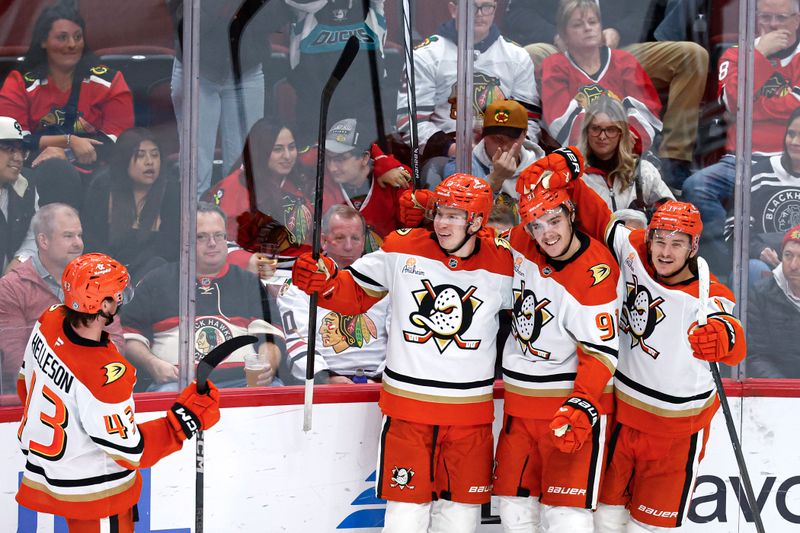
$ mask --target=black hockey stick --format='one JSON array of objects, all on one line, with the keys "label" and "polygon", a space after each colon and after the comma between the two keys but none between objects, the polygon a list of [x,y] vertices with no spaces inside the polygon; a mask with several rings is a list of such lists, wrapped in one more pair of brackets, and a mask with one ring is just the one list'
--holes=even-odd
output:
[{"label": "black hockey stick", "polygon": [[[208,391],[208,379],[212,371],[233,352],[244,346],[257,342],[257,337],[250,335],[242,335],[227,340],[213,349],[198,363],[196,371],[197,391],[202,394]],[[195,482],[196,500],[195,533],[203,533],[204,495],[204,433],[201,429],[196,435],[196,478]]]},{"label": "black hockey stick", "polygon": [[[356,36],[352,35],[346,43],[341,55],[323,89],[320,104],[320,121],[318,133],[318,144],[314,207],[314,224],[312,234],[312,252],[314,260],[319,260],[321,247],[321,225],[323,201],[325,159],[325,139],[327,131],[327,115],[330,102],[336,88],[354,60],[359,49],[359,42]],[[303,431],[310,431],[312,422],[312,414],[316,334],[312,331],[316,322],[318,293],[314,292],[310,299],[308,324],[312,325],[309,329],[306,358],[307,362],[304,398],[304,412]]]},{"label": "black hockey stick", "polygon": [[409,122],[409,128],[411,151],[412,185],[414,189],[421,188],[421,181],[419,163],[419,143],[417,123],[417,111],[415,91],[415,74],[413,54],[412,27],[411,8],[409,0],[403,0],[402,5],[403,33],[404,59]]},{"label": "black hockey stick", "polygon": [[[730,438],[748,503],[752,513],[757,533],[765,532],[758,505],[743,454],[733,418],[724,389],[718,365],[714,360],[709,363],[716,387]],[[697,321],[699,327],[707,324],[707,310],[710,288],[710,279],[709,268],[705,260],[698,256],[697,265],[699,284],[699,308],[697,314]]]},{"label": "black hockey stick", "polygon": [[[380,84],[381,74],[378,70],[378,64],[376,47],[379,47],[383,55],[383,43],[376,41],[367,51],[369,62],[370,72],[370,76],[373,98],[373,104],[376,123],[377,143],[382,151],[388,151],[388,146],[385,129],[382,97]],[[369,8],[370,0],[363,0],[363,12],[365,24],[369,16]]]}]

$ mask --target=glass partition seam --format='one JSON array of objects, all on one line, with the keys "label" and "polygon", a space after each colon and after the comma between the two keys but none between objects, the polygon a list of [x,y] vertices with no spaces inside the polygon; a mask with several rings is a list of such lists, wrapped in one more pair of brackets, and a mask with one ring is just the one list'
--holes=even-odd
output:
[{"label": "glass partition seam", "polygon": [[[472,139],[472,133],[474,121],[473,110],[473,72],[474,50],[474,0],[459,0],[457,13],[458,43],[457,60],[456,141],[456,172],[471,173]],[[470,31],[461,31],[466,27]]]},{"label": "glass partition seam", "polygon": [[[752,150],[752,121],[753,117],[755,20],[756,0],[740,0],[739,9],[739,17],[740,23],[738,65],[737,96],[739,104],[736,113],[736,147],[737,151],[734,202],[733,284],[737,302],[736,313],[743,326],[746,327],[749,245],[750,193]],[[737,377],[742,378],[746,376],[745,363],[741,363],[737,368]]]},{"label": "glass partition seam", "polygon": [[183,93],[190,96],[182,101],[184,121],[180,125],[183,140],[187,140],[180,154],[181,198],[181,237],[179,291],[179,388],[185,388],[194,376],[194,338],[196,250],[196,241],[194,237],[196,232],[198,137],[199,118],[197,113],[199,100],[199,34],[200,0],[184,1],[184,18],[182,50],[182,57],[186,75],[182,76]]}]

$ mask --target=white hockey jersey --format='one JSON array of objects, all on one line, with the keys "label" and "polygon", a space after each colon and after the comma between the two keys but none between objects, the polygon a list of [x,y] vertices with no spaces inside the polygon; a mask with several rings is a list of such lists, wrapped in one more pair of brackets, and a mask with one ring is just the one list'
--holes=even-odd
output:
[{"label": "white hockey jersey", "polygon": [[568,397],[576,395],[589,399],[605,413],[613,412],[612,376],[617,365],[619,341],[617,331],[620,279],[618,266],[606,246],[579,232],[580,249],[571,259],[564,261],[551,260],[541,252],[535,242],[520,225],[511,230],[510,241],[514,257],[514,298],[512,334],[506,341],[503,354],[503,377],[505,392],[504,412],[518,417],[550,419]]},{"label": "white hockey jersey", "polygon": [[[699,303],[699,284],[696,278],[674,285],[664,285],[655,279],[655,272],[649,261],[645,230],[629,230],[622,222],[613,220],[606,204],[582,180],[574,180],[572,198],[578,205],[582,220],[591,234],[604,239],[617,260],[624,284],[624,292],[620,320],[620,355],[615,378],[615,394],[617,401],[617,421],[645,432],[672,436],[691,435],[706,426],[711,420],[719,404],[713,379],[707,362],[694,357],[688,336],[695,324]],[[710,319],[723,320],[729,332],[732,352],[724,363],[735,365],[743,358],[746,347],[741,325],[733,315],[735,300],[730,290],[716,280],[712,273],[707,313]]]},{"label": "white hockey jersey", "polygon": [[[17,499],[19,503],[33,510],[80,519],[91,519],[111,516],[130,509],[139,499],[141,479],[136,469],[143,459],[145,439],[134,420],[133,386],[135,382],[135,370],[106,338],[101,343],[81,338],[65,322],[63,306],[53,306],[43,314],[35,326],[25,351],[21,375],[25,409],[18,433],[21,448],[27,459]],[[180,440],[167,438],[166,453],[180,448]],[[152,448],[157,442],[147,443]]]},{"label": "white hockey jersey", "polygon": [[[351,377],[361,368],[369,379],[381,375],[386,358],[389,298],[387,297],[375,304],[366,313],[355,315],[344,315],[318,306],[317,315],[314,372],[328,370],[336,374]],[[308,314],[310,299],[307,294],[287,281],[281,289],[277,301],[282,320],[285,335],[289,368],[295,378],[304,379],[306,374],[306,358],[308,333]]]},{"label": "white hockey jersey", "polygon": [[[521,46],[503,37],[495,30],[486,40],[495,39],[482,53],[476,46],[473,68],[474,97],[472,103],[476,131],[482,130],[483,112],[488,104],[495,100],[512,99],[519,101],[528,111],[528,138],[535,143],[539,141],[541,111],[540,100],[535,80],[534,67],[529,55]],[[455,131],[456,120],[450,116],[456,94],[457,72],[457,47],[454,33],[442,32],[427,38],[414,50],[415,88],[419,142],[422,147],[435,132],[440,131],[447,133]],[[398,95],[398,130],[407,141],[409,133],[409,111],[406,90],[404,85]]]},{"label": "white hockey jersey", "polygon": [[510,307],[513,266],[508,242],[482,235],[470,257],[463,258],[447,255],[439,246],[434,234],[424,229],[396,231],[387,237],[380,250],[363,256],[335,278],[331,287],[320,294],[320,304],[344,314],[356,314],[367,309],[387,293],[391,293],[391,327],[389,331],[387,356],[380,405],[385,415],[420,423],[448,425],[468,425],[488,423],[493,420],[493,391],[499,311]]}]

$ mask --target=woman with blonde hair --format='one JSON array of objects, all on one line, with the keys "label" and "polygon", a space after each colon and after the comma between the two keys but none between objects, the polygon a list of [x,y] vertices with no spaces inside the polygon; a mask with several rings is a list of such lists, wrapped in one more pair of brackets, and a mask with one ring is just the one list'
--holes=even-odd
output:
[{"label": "woman with blonde hair", "polygon": [[542,86],[543,118],[550,134],[562,146],[573,144],[577,141],[586,110],[591,103],[603,96],[610,96],[623,101],[632,131],[636,138],[635,150],[640,154],[648,149],[657,133],[661,130],[661,103],[653,83],[635,57],[626,51],[610,48],[605,42],[598,4],[595,0],[563,0],[559,5],[557,20],[558,37],[565,51],[548,57],[542,62]]},{"label": "woman with blonde hair", "polygon": [[[609,207],[618,217],[627,220],[638,219],[645,227],[649,218],[647,214],[656,208],[661,202],[675,198],[664,182],[658,169],[649,161],[638,157],[634,151],[634,140],[628,124],[626,113],[620,101],[612,97],[604,96],[596,100],[587,109],[580,133],[579,148],[585,157],[586,165],[583,180],[599,195],[604,199]],[[631,209],[642,214],[631,213]]]}]

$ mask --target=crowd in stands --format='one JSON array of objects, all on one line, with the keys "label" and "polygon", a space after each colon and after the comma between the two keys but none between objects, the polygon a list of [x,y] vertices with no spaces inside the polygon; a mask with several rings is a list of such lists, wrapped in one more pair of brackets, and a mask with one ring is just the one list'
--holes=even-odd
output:
[{"label": "crowd in stands", "polygon": [[[255,350],[268,359],[258,385],[297,384],[304,376],[307,335],[317,334],[317,381],[326,384],[380,379],[387,318],[380,305],[364,315],[346,316],[320,309],[316,324],[308,325],[308,297],[285,282],[295,257],[312,249],[317,159],[324,152],[322,248],[343,269],[361,255],[377,249],[391,231],[421,224],[429,191],[455,171],[458,150],[471,151],[471,173],[488,180],[496,197],[489,224],[499,235],[518,223],[516,179],[524,168],[559,146],[577,145],[586,158],[585,180],[630,227],[644,227],[659,204],[680,197],[697,205],[704,221],[704,249],[717,277],[730,278],[737,157],[738,47],[730,45],[715,62],[695,30],[711,12],[683,0],[474,0],[473,90],[467,110],[457,109],[458,2],[415,4],[414,117],[404,79],[400,3],[394,0],[266,2],[259,10],[240,0],[200,0],[196,148],[196,358],[256,322],[268,326],[258,345],[235,353],[216,382],[222,386],[244,386],[244,355]],[[138,369],[137,391],[177,390],[179,252],[181,229],[193,215],[182,211],[177,155],[190,144],[183,136],[186,73],[182,0],[147,1],[142,8],[172,28],[169,71],[159,80],[137,80],[140,70],[90,48],[96,27],[87,24],[78,0],[41,0],[22,57],[0,76],[0,325],[0,395],[12,393],[25,341],[39,313],[62,299],[58,283],[66,262],[85,251],[107,253],[129,268],[137,294],[108,328],[113,340]],[[800,61],[800,0],[757,0],[750,198],[749,314],[754,377],[800,377],[787,357],[793,350],[777,348],[774,332],[794,333],[800,298]],[[349,35],[359,36],[359,53],[332,100],[322,147],[317,144],[321,90]],[[697,137],[702,106],[717,99],[724,105],[727,137],[723,155]],[[471,146],[456,146],[456,118],[462,110],[473,118]],[[158,87],[167,87],[168,131],[153,117]],[[412,183],[411,127],[418,129],[421,183]]]}]

